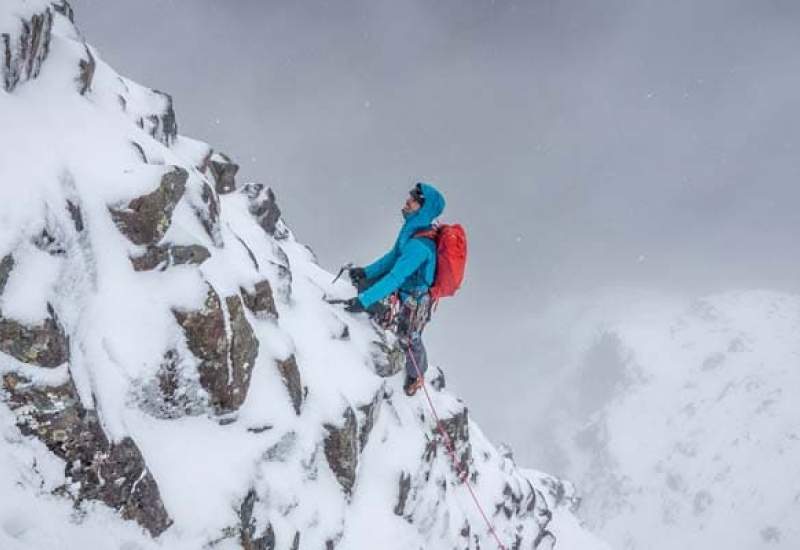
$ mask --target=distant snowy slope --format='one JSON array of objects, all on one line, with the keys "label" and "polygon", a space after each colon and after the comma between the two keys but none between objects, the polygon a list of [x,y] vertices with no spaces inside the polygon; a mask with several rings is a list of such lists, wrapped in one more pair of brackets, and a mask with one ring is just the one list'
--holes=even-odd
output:
[{"label": "distant snowy slope", "polygon": [[[341,281],[337,286],[283,222],[274,193],[263,185],[237,181],[237,164],[207,144],[180,135],[171,97],[119,76],[81,36],[68,3],[4,0],[0,6],[2,89],[0,93],[0,429],[0,546],[3,550],[112,548],[225,549],[488,549],[494,544],[486,525],[458,480],[422,396],[403,396],[391,336],[323,299],[352,296],[353,288]],[[498,452],[469,417],[465,404],[445,390],[443,376],[431,394],[479,497],[507,548],[604,549],[576,522],[571,486],[551,476],[517,467],[509,451]]]},{"label": "distant snowy slope", "polygon": [[614,394],[596,412],[574,440],[563,442],[574,461],[570,470],[585,495],[581,511],[599,533],[618,548],[668,550],[722,548],[732,550],[800,549],[800,312],[800,297],[772,292],[754,291],[716,295],[691,303],[688,307],[674,300],[632,297],[625,301],[612,301],[597,309],[598,336],[585,353],[580,376],[616,376],[619,380]]}]

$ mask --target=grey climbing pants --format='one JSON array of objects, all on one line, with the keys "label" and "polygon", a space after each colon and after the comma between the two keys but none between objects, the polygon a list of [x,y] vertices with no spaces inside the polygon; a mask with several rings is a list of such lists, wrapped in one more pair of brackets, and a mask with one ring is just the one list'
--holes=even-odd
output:
[{"label": "grey climbing pants", "polygon": [[428,293],[420,296],[409,296],[403,299],[399,313],[397,333],[400,346],[405,355],[405,364],[407,376],[415,379],[418,375],[416,366],[424,374],[428,367],[427,355],[422,338],[422,333],[431,316],[431,301]]}]

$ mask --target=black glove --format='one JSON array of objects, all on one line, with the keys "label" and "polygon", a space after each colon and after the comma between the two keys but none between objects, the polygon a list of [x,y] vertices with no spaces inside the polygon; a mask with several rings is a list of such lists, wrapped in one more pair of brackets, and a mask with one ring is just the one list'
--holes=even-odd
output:
[{"label": "black glove", "polygon": [[366,279],[365,269],[360,267],[351,267],[348,271],[349,278],[353,284],[357,287]]},{"label": "black glove", "polygon": [[346,302],[345,310],[351,313],[358,313],[367,311],[363,306],[358,297],[354,297]]},{"label": "black glove", "polygon": [[377,302],[366,308],[362,304],[358,297],[356,297],[346,301],[345,310],[351,313],[358,313],[365,312],[369,314],[369,316],[377,321],[381,321],[388,313],[390,308],[381,302]]}]

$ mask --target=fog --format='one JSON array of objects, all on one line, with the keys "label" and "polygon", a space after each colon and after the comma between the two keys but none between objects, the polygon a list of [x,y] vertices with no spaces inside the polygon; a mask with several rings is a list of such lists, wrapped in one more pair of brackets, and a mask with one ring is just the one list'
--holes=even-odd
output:
[{"label": "fog", "polygon": [[800,4],[790,0],[642,0],[494,2],[454,0],[435,1],[271,2],[260,1],[72,0],[78,24],[105,60],[126,76],[174,95],[180,133],[209,142],[241,163],[240,180],[259,180],[274,186],[287,223],[331,271],[347,261],[365,264],[388,249],[401,222],[399,211],[409,187],[418,179],[435,183],[448,198],[444,221],[461,222],[469,231],[470,257],[466,285],[456,298],[443,301],[426,334],[430,356],[448,373],[448,383],[463,395],[489,438],[510,442],[521,462],[559,473],[559,458],[544,451],[536,426],[559,419],[547,417],[553,393],[570,391],[558,373],[571,330],[570,315],[550,316],[561,304],[625,287],[692,296],[740,288],[799,289],[800,267],[796,257],[800,131]]}]

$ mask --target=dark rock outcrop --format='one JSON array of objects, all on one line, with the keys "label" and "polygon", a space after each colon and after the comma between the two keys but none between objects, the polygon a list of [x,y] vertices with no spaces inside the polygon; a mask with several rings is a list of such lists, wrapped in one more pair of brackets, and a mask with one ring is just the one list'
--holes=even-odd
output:
[{"label": "dark rock outcrop", "polygon": [[8,254],[0,260],[0,296],[2,296],[9,278],[11,270],[13,269],[15,262],[12,254]]},{"label": "dark rock outcrop", "polygon": [[67,18],[70,22],[74,23],[74,11],[72,7],[67,0],[61,0],[58,2],[53,2],[52,5],[54,10]]},{"label": "dark rock outcrop", "polygon": [[514,515],[520,515],[522,512],[529,513],[534,510],[536,503],[536,498],[535,494],[532,490],[528,492],[527,496],[521,491],[515,491],[507,482],[503,489],[503,501],[495,505],[495,514],[503,514],[507,519],[511,519]]},{"label": "dark rock outcrop", "polygon": [[179,393],[180,389],[179,362],[179,357],[176,350],[168,350],[165,354],[161,366],[157,375],[157,379],[160,392],[164,397],[166,408],[171,409],[181,409]]},{"label": "dark rock outcrop", "polygon": [[173,310],[173,314],[185,333],[187,344],[190,350],[200,361],[199,371],[201,384],[210,394],[216,402],[226,401],[227,387],[227,338],[225,326],[225,321],[220,298],[216,291],[209,284],[207,296],[203,309],[194,311]]},{"label": "dark rock outcrop", "polygon": [[14,320],[6,318],[0,314],[0,351],[4,352],[22,362],[48,368],[56,367],[66,362],[69,356],[69,340],[52,307],[48,305],[49,317],[39,325],[29,326]]},{"label": "dark rock outcrop", "polygon": [[278,315],[274,300],[273,292],[269,280],[265,279],[255,284],[252,292],[244,287],[240,288],[241,294],[245,304],[252,313],[259,317],[267,317],[277,319]]},{"label": "dark rock outcrop", "polygon": [[33,15],[28,19],[23,19],[20,23],[21,27],[13,31],[0,34],[0,45],[2,49],[2,69],[4,91],[11,92],[21,83],[35,78],[39,75],[42,65],[47,57],[49,52],[53,20],[52,10],[48,8],[42,12]]},{"label": "dark rock outcrop", "polygon": [[85,226],[81,209],[79,204],[67,199],[66,204],[67,210],[73,223],[76,232],[80,233],[84,231]]},{"label": "dark rock outcrop", "polygon": [[158,269],[163,271],[172,266],[188,264],[195,265],[199,265],[206,261],[210,256],[208,249],[200,245],[175,245],[165,244],[156,246],[152,245],[148,246],[145,253],[140,256],[130,258],[135,271],[148,271]]},{"label": "dark rock outcrop", "polygon": [[168,146],[172,144],[176,138],[178,133],[177,121],[174,109],[173,99],[171,95],[158,90],[152,91],[163,98],[165,106],[160,115],[158,115],[160,124],[157,130],[152,135],[164,144]]},{"label": "dark rock outcrop", "polygon": [[229,359],[231,364],[233,379],[228,382],[232,387],[231,394],[232,396],[231,403],[236,409],[244,402],[250,383],[250,379],[259,349],[259,342],[245,314],[241,298],[237,296],[231,296],[226,298],[231,333],[229,347]]},{"label": "dark rock outcrop", "polygon": [[279,440],[271,446],[262,454],[262,458],[266,461],[271,462],[285,462],[288,460],[295,448],[298,436],[296,432],[290,431],[283,434]]},{"label": "dark rock outcrop", "polygon": [[[469,428],[468,411],[465,407],[462,411],[448,418],[443,418],[441,421],[442,427],[447,433],[455,448],[456,455],[464,472],[468,474],[472,459],[472,447],[469,438]],[[436,438],[442,440],[441,436],[436,429],[435,434]],[[446,445],[446,441],[441,441],[441,445]]]},{"label": "dark rock outcrop", "polygon": [[277,298],[284,303],[291,302],[293,278],[289,260],[287,254],[279,244],[273,242],[273,252],[278,261],[270,261],[270,266],[276,270],[278,278],[276,289]]},{"label": "dark rock outcrop", "polygon": [[236,187],[235,177],[239,169],[239,165],[231,161],[231,159],[222,153],[217,153],[210,157],[208,164],[215,183],[215,189],[218,194],[226,194],[235,191]]},{"label": "dark rock outcrop", "polygon": [[467,519],[465,521],[459,533],[460,536],[464,539],[464,543],[466,544],[465,548],[469,548],[469,542],[471,531],[471,527]]},{"label": "dark rock outcrop", "polygon": [[144,163],[148,163],[147,156],[142,146],[138,142],[133,141],[129,142],[134,149],[139,159]]},{"label": "dark rock outcrop", "polygon": [[379,408],[384,391],[382,387],[376,394],[373,400],[369,403],[358,407],[359,412],[363,418],[359,424],[359,452],[363,451],[368,441],[378,415]]},{"label": "dark rock outcrop", "polygon": [[[86,450],[85,458],[92,460],[91,449],[109,449],[104,453],[94,453],[93,458],[94,462],[86,465],[80,472],[73,470],[70,474],[74,480],[82,477],[80,498],[99,500],[120,511],[124,518],[134,520],[147,529],[152,536],[157,536],[169,527],[172,522],[162,502],[159,489],[155,480],[147,468],[143,456],[133,440],[127,437],[112,445],[99,430],[99,424],[96,417],[91,424],[97,427],[96,442]],[[82,442],[87,442],[88,431],[81,434]],[[79,458],[83,464],[86,459]]]},{"label": "dark rock outcrop", "polygon": [[275,362],[282,380],[289,394],[295,414],[300,415],[304,396],[304,391],[298,366],[294,355],[290,355],[287,359]]},{"label": "dark rock outcrop", "polygon": [[430,379],[430,383],[433,388],[437,391],[443,391],[446,386],[446,381],[444,373],[438,366],[436,369],[437,373],[434,377]]},{"label": "dark rock outcrop", "polygon": [[393,512],[400,517],[404,515],[411,487],[411,475],[406,472],[401,472],[398,484],[398,500]]},{"label": "dark rock outcrop", "polygon": [[[172,96],[158,90],[149,90],[154,98],[154,103],[158,105],[153,112],[139,116],[136,120],[137,125],[144,130],[152,137],[166,146],[172,145],[177,137],[178,131]],[[127,107],[127,100],[121,96],[121,103],[124,111]]]},{"label": "dark rock outcrop", "polygon": [[254,489],[251,489],[243,500],[239,510],[240,525],[239,530],[239,539],[243,550],[274,550],[276,541],[274,531],[272,525],[268,524],[261,536],[256,536],[257,527],[256,522],[253,516],[253,510],[256,503],[259,499]]},{"label": "dark rock outcrop", "polygon": [[220,218],[220,205],[219,198],[210,185],[203,183],[199,197],[199,201],[195,198],[193,201],[193,209],[202,226],[216,247],[222,248],[224,244],[222,236],[219,218]]},{"label": "dark rock outcrop", "polygon": [[281,217],[281,212],[277,204],[273,190],[263,184],[249,183],[243,186],[242,190],[249,199],[249,211],[257,220],[266,233],[272,236],[280,237],[280,235],[276,235],[276,230],[277,224]]},{"label": "dark rock outcrop", "polygon": [[351,494],[356,478],[356,471],[358,463],[359,447],[358,432],[355,412],[349,406],[343,414],[344,422],[340,427],[325,423],[324,428],[329,432],[324,441],[324,452],[328,463],[337,480],[347,495]]},{"label": "dark rock outcrop", "polygon": [[[435,427],[424,450],[419,470],[415,472],[401,471],[398,479],[397,500],[394,509],[395,514],[416,525],[430,522],[432,514],[446,522],[450,519],[447,511],[440,511],[439,507],[446,492],[467,478],[473,484],[478,483],[478,468],[472,456],[473,451],[469,436],[469,423],[468,410],[464,408],[442,420],[442,427],[448,437],[443,437]],[[548,507],[548,500],[557,504],[571,499],[573,493],[559,480],[542,475],[536,481],[547,489],[550,498],[546,499],[527,476],[517,470],[512,458],[510,450],[501,448],[500,471],[507,475],[501,493],[495,498],[489,511],[494,525],[507,525],[504,529],[508,537],[508,528],[514,528],[515,532],[508,541],[508,549],[550,550],[556,539],[547,528],[553,513]],[[482,548],[486,542],[491,546],[492,540],[467,520],[459,531],[464,544],[463,548]],[[449,455],[447,438],[455,447],[455,460]],[[453,472],[449,475],[443,475],[442,462],[450,466]],[[485,463],[489,463],[491,457],[485,449],[481,454]],[[534,525],[532,530],[525,526]]]},{"label": "dark rock outcrop", "polygon": [[[495,504],[494,516],[502,516],[509,520],[527,521],[532,520],[537,524],[539,531],[533,542],[533,549],[552,548],[556,538],[546,529],[552,518],[552,512],[548,507],[544,496],[532,484],[528,479],[521,483],[517,481],[513,486],[510,482],[505,483],[502,494],[502,501]],[[517,548],[522,539],[517,536]]]},{"label": "dark rock outcrop", "polygon": [[405,362],[405,354],[396,342],[389,342],[384,334],[381,332],[378,340],[374,340],[371,344],[370,354],[372,359],[375,372],[379,377],[391,377],[398,373],[404,368]]},{"label": "dark rock outcrop", "polygon": [[141,245],[152,245],[161,240],[171,224],[172,214],[175,207],[182,197],[185,191],[188,174],[183,168],[175,167],[170,171],[164,174],[157,189],[151,193],[135,198],[126,205],[118,207],[109,207],[112,218],[119,230],[133,243]]},{"label": "dark rock outcrop", "polygon": [[539,481],[552,499],[555,505],[560,506],[564,505],[574,512],[578,510],[581,502],[581,498],[575,494],[574,487],[568,482],[552,477],[544,477]]},{"label": "dark rock outcrop", "polygon": [[71,484],[63,488],[61,492],[70,496],[79,504],[87,500],[98,500],[119,511],[125,519],[135,520],[156,537],[169,527],[171,521],[162,502],[157,484],[147,468],[141,453],[133,440],[127,437],[117,443],[110,442],[103,430],[95,411],[83,408],[71,379],[61,386],[38,387],[16,373],[6,373],[3,377],[3,387],[8,397],[8,406],[17,413],[17,424],[23,434],[37,437],[56,455],[66,462],[65,473]]},{"label": "dark rock outcrop", "polygon": [[41,230],[41,232],[32,239],[32,243],[40,250],[52,256],[64,256],[66,252],[65,246],[62,238],[58,238],[51,233],[55,229],[46,227]]},{"label": "dark rock outcrop", "polygon": [[336,316],[331,316],[331,320],[330,337],[335,340],[346,341],[350,339],[350,330],[348,325],[343,321]]},{"label": "dark rock outcrop", "polygon": [[273,429],[275,427],[267,423],[262,425],[252,426],[247,428],[247,431],[254,434],[259,434]]},{"label": "dark rock outcrop", "polygon": [[183,329],[189,349],[200,360],[199,369],[200,384],[207,391],[218,414],[224,414],[237,410],[245,400],[249,387],[251,374],[258,351],[258,342],[250,325],[245,316],[241,299],[237,296],[228,297],[225,302],[228,310],[228,317],[231,333],[228,337],[222,303],[216,291],[209,285],[207,296],[203,309],[196,311],[173,310],[174,316]]},{"label": "dark rock outcrop", "polygon": [[534,548],[537,550],[551,550],[555,547],[556,541],[556,537],[549,531],[544,529],[539,532],[534,542]]},{"label": "dark rock outcrop", "polygon": [[156,418],[171,419],[202,414],[208,410],[208,402],[197,380],[186,369],[187,363],[178,351],[170,348],[164,355],[155,377],[140,381],[134,382],[133,396],[138,406],[146,413]]},{"label": "dark rock outcrop", "polygon": [[91,86],[93,81],[96,68],[96,61],[87,44],[84,44],[86,58],[79,61],[79,74],[77,78],[79,94],[84,95],[91,90]]}]

